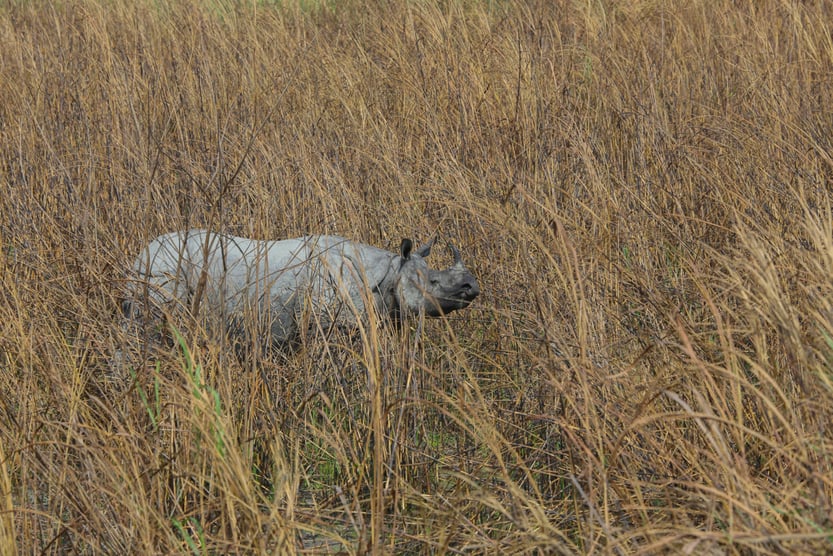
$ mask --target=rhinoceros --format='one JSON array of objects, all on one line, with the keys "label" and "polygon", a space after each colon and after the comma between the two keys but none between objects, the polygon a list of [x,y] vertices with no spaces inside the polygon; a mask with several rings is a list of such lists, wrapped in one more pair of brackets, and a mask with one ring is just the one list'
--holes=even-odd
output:
[{"label": "rhinoceros", "polygon": [[433,241],[414,251],[412,240],[404,239],[397,253],[332,235],[317,235],[277,241],[261,241],[197,229],[164,234],[153,240],[144,248],[135,261],[129,295],[124,307],[126,315],[135,317],[146,302],[158,308],[178,304],[195,314],[204,310],[218,317],[232,330],[242,331],[241,324],[248,317],[254,317],[260,342],[268,333],[273,347],[282,348],[296,343],[304,327],[320,326],[324,331],[333,326],[354,326],[368,316],[368,304],[373,304],[376,314],[399,323],[409,315],[421,313],[430,317],[438,317],[468,306],[481,293],[477,280],[463,264],[459,251],[451,245],[455,263],[446,270],[431,270],[426,263]]}]

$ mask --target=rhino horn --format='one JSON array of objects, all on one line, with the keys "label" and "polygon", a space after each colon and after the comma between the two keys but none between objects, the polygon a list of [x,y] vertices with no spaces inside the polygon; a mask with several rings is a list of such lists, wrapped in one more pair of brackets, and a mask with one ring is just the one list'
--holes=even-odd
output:
[{"label": "rhino horn", "polygon": [[454,263],[457,264],[462,263],[462,259],[461,255],[459,251],[453,244],[449,244],[449,246],[454,258]]}]

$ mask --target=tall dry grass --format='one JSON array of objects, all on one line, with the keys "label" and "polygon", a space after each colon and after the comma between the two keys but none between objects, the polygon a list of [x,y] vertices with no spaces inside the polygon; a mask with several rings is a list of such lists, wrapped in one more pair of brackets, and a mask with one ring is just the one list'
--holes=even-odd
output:
[{"label": "tall dry grass", "polygon": [[[0,5],[0,542],[3,553],[455,553],[821,553],[833,550],[833,208],[833,49],[830,2],[757,2],[399,2],[173,3],[76,1],[58,3],[10,2]],[[142,245],[156,234],[199,225],[262,239],[334,232],[391,249],[404,237],[440,236],[460,244],[484,291],[472,308],[418,331],[368,327],[354,339],[311,337],[299,353],[241,360],[223,342],[183,319],[170,347],[127,332],[117,310],[126,269]],[[116,350],[129,350],[120,372],[112,373]]]}]

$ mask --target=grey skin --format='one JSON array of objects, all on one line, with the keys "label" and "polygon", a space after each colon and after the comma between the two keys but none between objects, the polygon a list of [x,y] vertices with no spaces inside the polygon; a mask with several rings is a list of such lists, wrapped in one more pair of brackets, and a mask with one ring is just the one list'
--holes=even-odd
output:
[{"label": "grey skin", "polygon": [[280,348],[296,343],[303,328],[355,326],[359,322],[367,322],[368,304],[373,304],[376,314],[398,323],[414,313],[436,318],[468,306],[480,293],[478,282],[464,265],[457,249],[451,246],[455,264],[445,270],[430,269],[425,261],[433,241],[414,251],[411,240],[403,240],[398,254],[335,236],[313,236],[277,241],[260,241],[200,230],[188,230],[158,236],[142,251],[135,262],[124,313],[134,318],[140,314],[141,300],[149,300],[152,307],[161,308],[179,305],[195,314],[204,313],[218,317],[233,330],[241,331],[245,322],[256,323],[258,336],[262,342],[269,333],[272,346]]}]

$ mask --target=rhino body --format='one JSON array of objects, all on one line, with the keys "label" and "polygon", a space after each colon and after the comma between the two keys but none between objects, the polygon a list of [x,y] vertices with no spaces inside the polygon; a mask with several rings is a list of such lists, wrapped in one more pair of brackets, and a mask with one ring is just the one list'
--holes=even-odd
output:
[{"label": "rhino body", "polygon": [[480,293],[478,282],[464,265],[457,250],[452,246],[455,264],[443,271],[429,269],[424,259],[430,252],[430,243],[414,252],[411,240],[403,240],[398,254],[336,236],[322,235],[275,241],[260,241],[201,230],[189,230],[162,235],[150,242],[137,258],[133,267],[134,277],[124,312],[135,318],[147,302],[157,308],[179,305],[196,315],[205,311],[240,333],[244,322],[256,323],[256,332],[261,343],[268,334],[272,346],[281,347],[297,342],[302,329],[319,326],[323,331],[335,326],[354,326],[366,317],[371,303],[377,314],[396,322],[416,313],[437,317],[468,306]]}]

